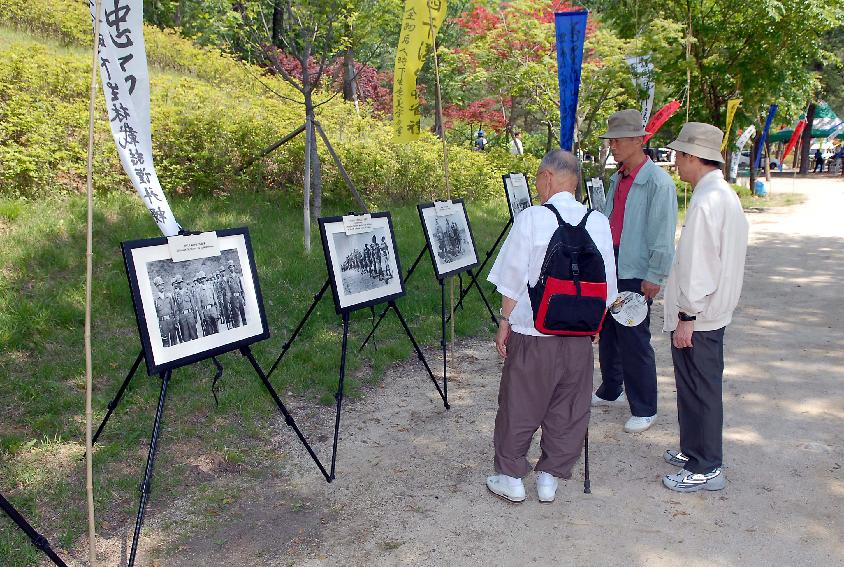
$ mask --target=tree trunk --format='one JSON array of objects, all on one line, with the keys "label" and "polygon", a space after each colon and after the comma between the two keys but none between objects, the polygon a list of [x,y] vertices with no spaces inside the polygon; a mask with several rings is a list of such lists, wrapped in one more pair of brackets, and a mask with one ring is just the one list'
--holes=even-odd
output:
[{"label": "tree trunk", "polygon": [[274,0],[273,4],[272,27],[272,44],[277,47],[282,47],[281,38],[284,20],[284,13],[282,4],[282,0]]},{"label": "tree trunk", "polygon": [[344,50],[343,59],[343,94],[344,100],[351,102],[355,100],[356,90],[356,82],[354,78],[355,74],[354,57],[353,50],[351,48]]},{"label": "tree trunk", "polygon": [[433,133],[441,139],[444,137],[444,130],[443,125],[440,119],[441,115],[441,111],[440,107],[441,101],[439,97],[435,97],[435,105]]},{"label": "tree trunk", "polygon": [[755,136],[750,156],[749,169],[749,181],[751,194],[756,194],[755,188],[756,174],[756,169],[754,168],[756,156],[760,150],[761,132]]},{"label": "tree trunk", "polygon": [[547,132],[546,147],[545,149],[546,153],[552,150],[553,134],[552,127],[550,122],[546,122]]},{"label": "tree trunk", "polygon": [[771,178],[770,161],[770,143],[766,137],[765,146],[765,171],[766,181],[770,182]]},{"label": "tree trunk", "polygon": [[181,22],[183,11],[184,5],[183,7],[184,0],[179,0],[177,3],[174,18],[174,27],[181,27]]},{"label": "tree trunk", "polygon": [[735,183],[735,181],[730,175],[732,164],[733,157],[732,156],[732,152],[728,150],[726,153],[724,166],[725,178],[730,183]]},{"label": "tree trunk", "polygon": [[809,161],[811,142],[811,133],[816,107],[815,103],[810,103],[808,107],[806,118],[807,124],[803,132],[801,139],[800,156],[801,156],[799,173],[804,174],[808,173]]},{"label": "tree trunk", "polygon": [[311,177],[312,191],[313,198],[311,204],[311,211],[314,219],[318,219],[321,215],[321,195],[322,191],[321,164],[317,149],[317,138],[315,128],[311,128],[311,157],[312,173]]}]

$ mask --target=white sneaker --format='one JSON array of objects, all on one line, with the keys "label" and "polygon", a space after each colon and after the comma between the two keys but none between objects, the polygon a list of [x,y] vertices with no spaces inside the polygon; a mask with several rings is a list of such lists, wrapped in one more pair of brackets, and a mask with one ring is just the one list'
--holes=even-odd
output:
[{"label": "white sneaker", "polygon": [[518,503],[526,500],[526,495],[524,485],[521,479],[502,474],[488,476],[486,480],[486,485],[491,492],[502,498],[511,502]]},{"label": "white sneaker", "polygon": [[627,401],[626,394],[622,391],[618,398],[614,400],[607,400],[600,397],[595,393],[592,394],[591,403],[593,407],[605,406],[609,407],[622,406],[627,405]]},{"label": "white sneaker", "polygon": [[643,432],[650,428],[656,418],[656,414],[649,416],[631,416],[626,423],[624,427],[625,432],[636,433]]},{"label": "white sneaker", "polygon": [[556,491],[558,487],[558,481],[556,477],[544,471],[537,472],[536,482],[538,498],[540,502],[549,503],[554,501]]}]

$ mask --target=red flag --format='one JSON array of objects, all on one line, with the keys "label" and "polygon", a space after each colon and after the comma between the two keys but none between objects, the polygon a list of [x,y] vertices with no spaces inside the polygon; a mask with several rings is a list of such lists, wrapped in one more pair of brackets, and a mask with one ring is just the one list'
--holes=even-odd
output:
[{"label": "red flag", "polygon": [[782,159],[784,162],[786,158],[795,146],[808,122],[804,119],[801,119],[797,124],[791,137],[785,149]]},{"label": "red flag", "polygon": [[645,129],[647,133],[645,137],[645,144],[651,138],[672,115],[681,107],[681,103],[676,100],[672,100],[652,115]]}]

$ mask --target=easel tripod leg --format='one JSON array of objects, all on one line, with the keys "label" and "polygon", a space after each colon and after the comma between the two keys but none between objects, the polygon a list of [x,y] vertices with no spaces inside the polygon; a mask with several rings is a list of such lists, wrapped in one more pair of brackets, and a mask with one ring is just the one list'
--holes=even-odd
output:
[{"label": "easel tripod leg", "polygon": [[[386,316],[389,309],[389,304],[388,307],[383,310],[372,329],[362,343],[358,350],[360,352],[364,348]],[[417,256],[411,267],[409,268],[403,281],[406,287],[406,285],[428,248],[426,244]]]},{"label": "easel tripod leg", "polygon": [[259,377],[285,419],[286,424],[292,428],[303,445],[323,475],[327,482],[331,482],[330,476],[307,441],[281,400],[263,370],[258,363],[253,354],[250,348],[247,346],[240,349],[241,354],[246,357]]},{"label": "easel tripod leg", "polygon": [[[484,268],[492,256],[493,253],[503,239],[512,223],[512,219],[508,219],[502,230],[493,245],[487,252],[484,260],[478,268],[476,273],[480,274],[483,273]],[[455,308],[461,307],[463,300],[468,293],[470,286],[461,291],[458,303]]]},{"label": "easel tripod leg", "polygon": [[[456,308],[461,306],[464,298],[466,297],[473,286],[477,289],[481,297],[481,298],[489,313],[494,326],[498,324],[498,320],[486,296],[478,282],[477,277],[472,270],[467,270],[467,273],[470,277],[470,283],[460,292],[460,300],[455,307]],[[451,320],[452,315],[449,315],[445,322],[447,322]]]},{"label": "easel tripod leg", "polygon": [[405,332],[410,339],[419,359],[425,367],[439,394],[443,400],[445,409],[450,408],[447,398],[436,379],[421,350],[405,320],[394,301],[391,301],[389,304],[396,314]]},{"label": "easel tripod leg", "polygon": [[140,486],[140,498],[129,559],[128,566],[133,567],[139,543],[140,534],[144,519],[145,512],[150,492],[151,482],[159,438],[161,422],[165,404],[167,389],[172,371],[168,370],[161,375],[162,382],[158,405],[155,416],[148,455],[143,480]]},{"label": "easel tripod leg", "polygon": [[336,461],[339,437],[339,430],[344,388],[347,348],[349,325],[349,312],[344,310],[342,314],[343,320],[343,331],[341,357],[339,376],[338,389],[335,394],[336,408],[335,422],[330,475],[331,480],[335,479]]},{"label": "easel tripod leg", "polygon": [[30,539],[33,546],[39,549],[43,552],[59,567],[67,567],[63,560],[53,551],[47,539],[33,528],[27,521],[1,493],[0,496],[0,507],[18,526]]},{"label": "easel tripod leg", "polygon": [[476,278],[471,269],[466,272],[471,276],[471,281],[468,287],[471,288],[472,284],[476,287],[490,315],[493,324],[497,326],[498,321],[493,310]]},{"label": "easel tripod leg", "polygon": [[448,393],[447,370],[447,343],[446,320],[446,300],[445,283],[444,279],[440,279],[441,295],[441,320],[442,324],[441,333],[441,344],[443,355],[443,395],[445,400],[447,400]]},{"label": "easel tripod leg", "polygon": [[303,318],[299,323],[293,333],[290,339],[282,346],[282,350],[268,372],[266,373],[267,377],[271,376],[280,363],[286,353],[313,312],[319,302],[330,285],[330,280],[327,279],[318,293],[314,297],[312,302]]},{"label": "easel tripod leg", "polygon": [[121,385],[112,401],[108,405],[108,410],[92,439],[92,445],[96,443],[110,417],[117,406],[130,382],[134,376],[144,356],[144,352],[142,349],[138,355],[129,372]]}]

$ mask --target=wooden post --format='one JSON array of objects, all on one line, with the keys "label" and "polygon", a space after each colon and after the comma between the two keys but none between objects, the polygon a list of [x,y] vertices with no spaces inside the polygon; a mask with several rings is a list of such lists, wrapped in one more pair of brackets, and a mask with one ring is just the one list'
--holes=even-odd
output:
[{"label": "wooden post", "polygon": [[97,83],[99,68],[99,43],[101,0],[96,0],[94,5],[93,48],[89,106],[89,132],[87,154],[87,220],[86,243],[86,276],[84,338],[85,371],[86,379],[85,415],[86,495],[88,534],[88,548],[89,565],[93,567],[97,565],[97,553],[93,490],[92,417],[92,347],[91,342],[93,247],[93,153],[95,122],[95,101],[97,93]]},{"label": "wooden post", "polygon": [[310,255],[311,247],[310,206],[311,178],[311,146],[313,139],[313,124],[311,115],[307,115],[305,123],[305,153],[304,196],[303,215],[304,225],[304,244],[306,253]]},{"label": "wooden post", "polygon": [[[328,151],[339,170],[345,182],[364,213],[369,213],[368,208],[357,190],[348,173],[344,167],[340,159],[330,142],[319,121],[314,120],[312,123],[312,129],[319,133]],[[314,141],[316,140],[314,135]]]}]

